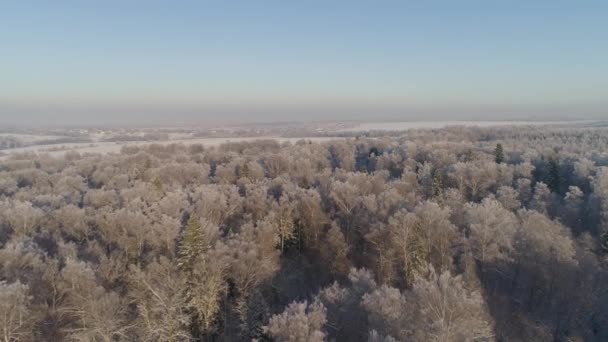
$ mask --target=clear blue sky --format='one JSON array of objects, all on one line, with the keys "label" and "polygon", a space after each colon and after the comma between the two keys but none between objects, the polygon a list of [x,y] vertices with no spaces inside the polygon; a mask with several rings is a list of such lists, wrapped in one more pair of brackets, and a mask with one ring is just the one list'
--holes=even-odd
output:
[{"label": "clear blue sky", "polygon": [[420,119],[521,118],[608,118],[608,1],[235,1],[42,1],[10,0],[0,2],[0,123],[96,123],[148,121],[154,123],[198,121],[246,121],[388,118]]}]

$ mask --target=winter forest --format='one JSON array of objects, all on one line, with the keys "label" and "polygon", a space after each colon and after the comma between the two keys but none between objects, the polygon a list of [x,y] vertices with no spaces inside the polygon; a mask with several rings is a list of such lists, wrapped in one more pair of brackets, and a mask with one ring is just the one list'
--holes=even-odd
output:
[{"label": "winter forest", "polygon": [[0,161],[0,331],[2,341],[385,341],[608,341],[608,130],[604,128],[526,127],[454,127],[352,135],[318,143],[303,139],[295,143],[266,140],[226,143],[219,146],[172,144],[125,147],[118,153],[104,154],[69,152],[62,156],[39,154],[14,154]]}]

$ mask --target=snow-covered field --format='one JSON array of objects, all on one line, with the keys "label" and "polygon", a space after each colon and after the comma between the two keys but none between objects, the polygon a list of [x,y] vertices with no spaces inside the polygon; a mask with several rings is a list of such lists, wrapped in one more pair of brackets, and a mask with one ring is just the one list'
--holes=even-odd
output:
[{"label": "snow-covered field", "polygon": [[436,129],[451,126],[474,126],[481,127],[504,126],[509,126],[514,125],[518,126],[535,125],[557,125],[574,124],[589,123],[594,121],[410,121],[408,122],[386,122],[362,123],[352,127],[342,129],[338,130],[342,132],[361,131],[371,131],[375,130],[394,131],[413,129]]},{"label": "snow-covered field", "polygon": [[154,142],[106,142],[84,143],[73,143],[46,145],[36,145],[0,151],[7,155],[0,156],[0,160],[7,158],[11,154],[31,152],[38,153],[46,153],[53,156],[61,156],[70,151],[82,153],[110,153],[119,152],[123,146],[138,146],[154,144],[168,145],[169,144],[183,144],[187,145],[200,144],[207,146],[217,146],[229,142],[241,142],[272,139],[280,142],[284,142],[288,141],[294,143],[301,139],[317,142],[327,141],[340,138],[322,137],[290,138],[275,137],[270,136],[268,137],[244,137],[222,138],[206,138],[184,139]]},{"label": "snow-covered field", "polygon": [[11,138],[15,139],[24,143],[34,143],[43,140],[50,140],[62,138],[61,136],[51,135],[44,135],[24,134],[2,133],[0,133],[0,138],[2,137]]},{"label": "snow-covered field", "polygon": [[[125,146],[137,146],[153,144],[160,144],[164,145],[176,143],[181,143],[186,145],[201,144],[208,146],[216,146],[228,142],[235,142],[252,141],[264,139],[272,139],[282,142],[288,141],[293,143],[302,139],[310,140],[316,142],[341,139],[337,137],[322,137],[288,138],[274,136],[254,137],[208,138],[190,138],[192,133],[170,133],[170,140],[154,142],[148,141],[116,142],[100,141],[102,137],[94,134],[89,135],[93,142],[36,145],[10,149],[0,150],[0,160],[4,159],[12,154],[33,152],[34,153],[47,153],[54,156],[60,156],[69,151],[75,151],[81,153],[109,153],[118,152]],[[346,128],[337,128],[333,130],[325,130],[325,134],[350,132],[369,131],[398,131],[412,129],[436,129],[451,126],[472,126],[483,127],[515,125],[519,126],[526,125],[563,125],[588,124],[594,121],[411,121],[407,122],[372,122],[356,124]],[[62,137],[47,135],[9,134],[3,133],[0,136],[8,136],[17,137],[22,141],[33,143],[42,140],[48,140]]]}]

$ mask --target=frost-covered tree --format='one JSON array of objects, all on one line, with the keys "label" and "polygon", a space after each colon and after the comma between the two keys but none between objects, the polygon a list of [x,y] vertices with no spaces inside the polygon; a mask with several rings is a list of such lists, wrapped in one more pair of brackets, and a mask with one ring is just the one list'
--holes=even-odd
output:
[{"label": "frost-covered tree", "polygon": [[27,341],[32,339],[32,331],[34,322],[33,317],[33,312],[30,311],[32,298],[28,292],[28,286],[17,282],[9,284],[3,281],[0,284],[0,332],[2,340],[7,342],[14,341]]},{"label": "frost-covered tree", "polygon": [[[607,340],[608,297],[603,286],[607,281],[608,227],[607,127],[586,128],[575,124],[570,127],[459,127],[401,132],[340,133],[330,141],[301,140],[294,144],[268,140],[229,143],[218,146],[180,143],[125,145],[120,152],[107,154],[67,152],[10,154],[0,157],[0,304],[0,321],[23,340],[127,341],[248,340],[252,339],[354,341],[526,341]],[[146,130],[141,135],[190,134],[203,137],[210,132],[193,128],[159,128]],[[330,135],[326,132],[292,127],[280,131],[281,136]],[[251,131],[245,126],[243,130],[217,133],[239,135]],[[276,127],[260,128],[258,134],[275,132]],[[125,137],[138,135],[134,129],[124,128]],[[497,142],[505,148],[497,161]]]},{"label": "frost-covered tree", "polygon": [[444,189],[443,175],[439,169],[436,169],[433,174],[433,189],[434,187],[433,193],[434,197],[441,197],[443,193]]},{"label": "frost-covered tree", "polygon": [[421,341],[464,341],[489,340],[493,338],[493,324],[487,312],[485,303],[480,293],[466,289],[460,276],[453,277],[447,270],[438,276],[431,265],[428,279],[419,278],[414,284],[411,295],[408,296],[418,310],[414,320],[418,321],[418,334]]},{"label": "frost-covered tree", "polygon": [[493,199],[487,198],[480,203],[472,203],[467,205],[466,210],[466,221],[468,225],[468,238],[474,258],[479,262],[482,269],[489,262],[493,262],[499,260],[507,260],[513,257],[514,239],[517,230],[518,224],[517,218],[513,213],[506,209],[497,201]]},{"label": "frost-covered tree", "polygon": [[425,269],[427,264],[428,254],[427,241],[424,234],[422,225],[415,214],[404,211],[400,211],[394,215],[389,220],[388,231],[391,245],[385,246],[379,246],[379,250],[391,246],[394,255],[382,256],[385,258],[394,258],[399,266],[398,273],[402,275],[403,283],[410,287],[416,276],[420,275]]},{"label": "frost-covered tree", "polygon": [[504,152],[503,147],[501,143],[497,143],[495,148],[494,151],[494,158],[496,163],[499,164],[503,162],[504,160]]},{"label": "frost-covered tree", "polygon": [[217,228],[210,222],[204,219],[200,220],[193,215],[189,220],[185,228],[178,250],[178,265],[184,272],[188,273],[192,272],[197,258],[207,252],[211,247],[213,242],[217,237],[218,233]]},{"label": "frost-covered tree", "polygon": [[265,328],[268,335],[278,342],[323,342],[326,335],[323,330],[326,320],[326,310],[322,303],[315,302],[309,305],[306,301],[301,303],[293,302],[287,307],[283,313],[272,316],[267,327]]},{"label": "frost-covered tree", "polygon": [[182,293],[186,285],[185,278],[180,275],[176,267],[167,258],[162,258],[149,265],[144,271],[131,264],[129,282],[129,296],[136,305],[138,314],[135,328],[138,332],[139,338],[149,341],[186,341],[191,338],[189,327],[191,323],[191,318],[186,309],[186,305]]},{"label": "frost-covered tree", "polygon": [[509,186],[502,186],[498,188],[496,193],[497,200],[508,210],[515,211],[521,207],[521,203],[519,199],[519,193],[513,188]]}]

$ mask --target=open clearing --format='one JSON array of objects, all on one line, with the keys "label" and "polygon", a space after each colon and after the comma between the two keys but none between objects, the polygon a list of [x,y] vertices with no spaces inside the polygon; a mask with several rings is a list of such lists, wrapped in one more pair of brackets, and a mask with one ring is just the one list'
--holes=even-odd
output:
[{"label": "open clearing", "polygon": [[205,138],[183,139],[152,142],[147,141],[137,142],[112,142],[80,143],[73,143],[46,145],[36,145],[1,151],[7,154],[0,157],[0,159],[6,158],[12,154],[25,153],[46,153],[53,156],[61,156],[70,151],[82,153],[99,153],[103,154],[120,152],[123,147],[130,146],[139,146],[155,144],[165,145],[174,144],[183,144],[187,145],[200,144],[207,146],[217,146],[229,142],[242,142],[273,139],[282,142],[289,142],[294,143],[300,140],[309,140],[315,142],[320,142],[340,138],[324,137],[316,137],[290,138],[266,136],[268,137],[242,137],[220,138]]},{"label": "open clearing", "polygon": [[396,131],[412,129],[437,129],[452,126],[472,126],[481,127],[504,126],[526,126],[531,125],[535,126],[540,125],[567,125],[591,123],[595,121],[406,121],[404,122],[368,122],[359,124],[353,127],[344,128],[339,130],[340,132],[363,131],[373,131],[377,130],[384,131]]},{"label": "open clearing", "polygon": [[[370,131],[405,131],[411,129],[437,129],[449,126],[473,126],[480,127],[503,126],[533,126],[546,125],[551,126],[585,124],[593,123],[595,121],[410,121],[408,122],[370,122],[360,123],[353,126],[334,130],[336,137],[301,137],[291,138],[275,136],[243,137],[187,138],[191,133],[172,134],[170,140],[156,141],[125,141],[121,142],[99,141],[98,137],[90,136],[94,142],[89,142],[54,144],[34,145],[12,149],[0,150],[0,160],[14,154],[23,153],[47,153],[53,156],[61,156],[70,151],[82,153],[116,153],[126,146],[138,146],[154,144],[183,144],[187,145],[200,144],[207,146],[216,146],[228,142],[241,142],[271,139],[281,142],[295,142],[302,139],[319,142],[343,138],[338,135],[349,132]],[[22,135],[14,134],[13,136],[32,142],[59,137],[47,135]],[[325,132],[331,135],[332,130]]]}]

